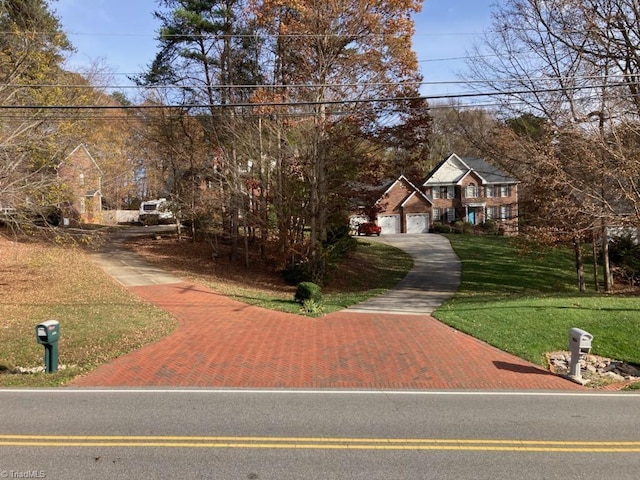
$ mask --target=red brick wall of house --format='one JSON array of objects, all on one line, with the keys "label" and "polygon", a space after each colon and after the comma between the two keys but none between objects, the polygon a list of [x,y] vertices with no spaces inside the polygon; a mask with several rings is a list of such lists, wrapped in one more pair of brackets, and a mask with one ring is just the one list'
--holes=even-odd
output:
[{"label": "red brick wall of house", "polygon": [[431,209],[431,205],[421,196],[416,193],[409,200],[404,206],[403,213],[430,213]]},{"label": "red brick wall of house", "polygon": [[401,204],[409,195],[413,190],[403,181],[397,181],[382,199],[378,203],[379,208],[378,213],[383,215],[396,214],[401,214],[402,212]]},{"label": "red brick wall of house", "polygon": [[68,195],[70,203],[70,211],[64,213],[72,218],[77,216],[86,222],[91,222],[100,221],[101,203],[97,197],[90,198],[86,198],[87,192],[94,191],[99,191],[101,187],[101,172],[83,148],[78,148],[69,155],[58,167],[58,176],[62,182],[68,189]]},{"label": "red brick wall of house", "polygon": [[[387,194],[379,203],[379,214],[383,215],[388,214],[419,213],[429,213],[431,208],[428,202],[422,197],[410,186],[405,181],[398,181],[387,193]],[[403,207],[402,205],[413,192],[415,193]]]},{"label": "red brick wall of house", "polygon": [[[476,223],[480,224],[486,221],[485,214],[488,214],[488,209],[494,207],[509,206],[510,214],[510,218],[506,220],[500,220],[501,226],[507,234],[517,233],[518,218],[517,204],[518,198],[517,189],[517,185],[508,185],[509,193],[507,196],[500,196],[500,186],[494,186],[493,197],[487,197],[487,187],[483,186],[481,179],[473,172],[464,178],[459,186],[455,186],[454,191],[454,198],[436,198],[432,200],[434,209],[439,209],[456,208],[456,220],[464,219],[470,205],[484,204],[487,208],[476,207]],[[466,197],[467,187],[473,182],[477,187],[477,196],[473,198]],[[427,187],[427,195],[432,196],[432,191]],[[445,194],[441,193],[441,197]]]}]

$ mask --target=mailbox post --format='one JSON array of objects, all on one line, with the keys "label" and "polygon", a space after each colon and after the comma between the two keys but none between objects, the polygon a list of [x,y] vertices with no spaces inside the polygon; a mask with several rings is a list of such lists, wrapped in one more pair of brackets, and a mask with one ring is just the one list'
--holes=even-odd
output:
[{"label": "mailbox post", "polygon": [[593,337],[590,333],[578,328],[571,328],[569,332],[569,346],[571,354],[569,373],[569,378],[579,383],[583,383],[581,374],[580,361],[583,357],[591,351]]},{"label": "mailbox post", "polygon": [[45,351],[44,355],[45,367],[45,371],[49,373],[58,371],[58,350],[59,328],[59,322],[55,320],[49,320],[36,325],[36,338],[39,344],[44,345]]}]

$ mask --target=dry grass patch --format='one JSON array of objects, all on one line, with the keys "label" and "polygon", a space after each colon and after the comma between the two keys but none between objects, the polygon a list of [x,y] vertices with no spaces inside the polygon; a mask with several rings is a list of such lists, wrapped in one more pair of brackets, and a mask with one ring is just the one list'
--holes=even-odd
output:
[{"label": "dry grass patch", "polygon": [[[176,324],[168,314],[141,301],[134,295],[111,279],[105,272],[94,264],[82,249],[29,242],[16,242],[0,237],[0,352],[0,386],[22,386],[59,385],[102,364],[160,338],[171,332]],[[50,318],[60,321],[59,363],[67,368],[55,374],[11,374],[16,367],[31,368],[43,365],[43,347],[37,344],[35,337],[35,325]]]}]

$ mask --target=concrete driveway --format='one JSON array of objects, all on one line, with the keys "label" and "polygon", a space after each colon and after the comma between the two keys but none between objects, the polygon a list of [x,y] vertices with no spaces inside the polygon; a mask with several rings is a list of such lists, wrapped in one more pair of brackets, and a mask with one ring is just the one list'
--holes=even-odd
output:
[{"label": "concrete driveway", "polygon": [[[445,301],[454,295],[459,285],[461,268],[459,260],[453,251],[449,242],[445,237],[433,234],[401,234],[376,237],[366,237],[368,241],[385,243],[396,247],[410,254],[414,260],[414,267],[407,276],[388,292],[346,309],[352,312],[368,313],[372,312],[402,314],[430,314]],[[147,262],[136,254],[121,247],[121,243],[125,238],[151,236],[176,230],[174,226],[154,226],[150,227],[130,227],[113,236],[109,243],[93,256],[96,262],[109,274],[121,284],[127,287],[179,283],[183,281],[169,272]]]},{"label": "concrete driveway", "polygon": [[122,242],[128,238],[139,237],[150,237],[169,232],[175,232],[175,226],[164,226],[136,227],[127,227],[111,236],[108,242],[93,255],[94,261],[118,282],[127,287],[179,283],[183,281],[169,272],[146,261],[139,255],[122,247]]},{"label": "concrete driveway", "polygon": [[365,313],[370,312],[382,312],[398,314],[430,314],[445,301],[454,295],[460,283],[461,265],[447,238],[436,234],[399,234],[376,237],[368,237],[369,241],[380,242],[394,246],[410,254],[414,260],[414,267],[409,274],[390,291],[361,303],[348,308],[348,311]]}]

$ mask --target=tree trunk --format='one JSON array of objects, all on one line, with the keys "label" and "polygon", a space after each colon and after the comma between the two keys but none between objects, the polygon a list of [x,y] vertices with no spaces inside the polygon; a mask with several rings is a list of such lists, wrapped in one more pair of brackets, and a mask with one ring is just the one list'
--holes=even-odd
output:
[{"label": "tree trunk", "polygon": [[575,236],[573,244],[575,256],[575,262],[577,278],[578,287],[580,292],[584,292],[586,288],[585,289],[584,267],[583,258],[580,240],[577,236],[576,238]]},{"label": "tree trunk", "polygon": [[266,254],[266,245],[268,240],[269,220],[269,213],[267,196],[267,192],[271,189],[270,180],[268,176],[269,172],[268,166],[265,166],[263,161],[264,157],[263,132],[262,119],[260,116],[258,120],[259,148],[258,158],[259,166],[259,173],[260,189],[259,206],[261,217],[260,227],[261,231],[261,240],[260,249],[263,259]]},{"label": "tree trunk", "polygon": [[598,260],[597,237],[596,232],[597,231],[593,230],[592,235],[592,255],[593,265],[594,285],[594,289],[597,293],[599,290],[598,267]]},{"label": "tree trunk", "polygon": [[602,225],[602,251],[603,261],[604,283],[604,288],[605,292],[610,293],[613,287],[613,280],[610,266],[609,257],[609,242],[608,229],[606,223],[603,218]]}]

